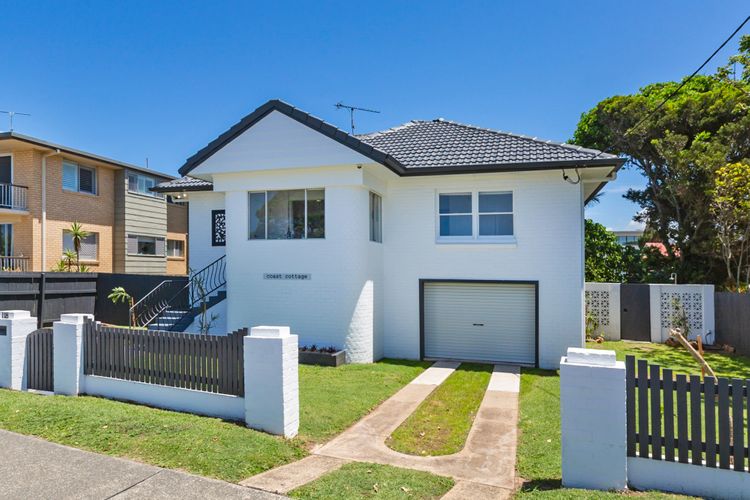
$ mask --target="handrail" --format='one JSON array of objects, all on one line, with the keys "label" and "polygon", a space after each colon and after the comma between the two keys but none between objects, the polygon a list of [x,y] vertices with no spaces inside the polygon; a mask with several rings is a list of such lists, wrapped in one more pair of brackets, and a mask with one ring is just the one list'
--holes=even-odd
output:
[{"label": "handrail", "polygon": [[27,201],[27,197],[28,187],[9,183],[0,183],[0,208],[9,208],[15,210],[28,210]]},{"label": "handrail", "polygon": [[30,257],[14,256],[0,256],[0,271],[4,272],[8,271],[13,272],[26,272],[30,261]]}]

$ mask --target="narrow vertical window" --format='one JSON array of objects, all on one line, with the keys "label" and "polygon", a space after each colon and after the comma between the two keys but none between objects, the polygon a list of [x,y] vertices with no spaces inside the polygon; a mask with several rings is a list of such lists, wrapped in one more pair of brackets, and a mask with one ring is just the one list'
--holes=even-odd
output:
[{"label": "narrow vertical window", "polygon": [[369,197],[370,202],[369,206],[370,224],[370,241],[382,243],[382,197],[375,193],[370,192]]}]

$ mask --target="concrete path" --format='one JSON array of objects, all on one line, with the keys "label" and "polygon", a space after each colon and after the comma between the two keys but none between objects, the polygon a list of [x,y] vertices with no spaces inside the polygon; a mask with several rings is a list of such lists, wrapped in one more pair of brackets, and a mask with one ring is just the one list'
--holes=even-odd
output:
[{"label": "concrete path", "polygon": [[324,475],[336,470],[349,461],[337,458],[318,455],[312,455],[298,461],[272,469],[263,473],[253,476],[241,482],[241,485],[281,494],[285,494],[297,488],[315,480]]},{"label": "concrete path", "polygon": [[509,495],[514,487],[519,385],[520,375],[518,366],[496,366],[463,450],[453,455],[428,457],[422,457],[402,454],[392,450],[385,445],[386,439],[456,367],[437,362],[413,382],[406,386],[363,419],[333,440],[313,452],[318,455],[346,460],[372,462],[426,471],[456,479],[458,491],[454,494],[454,498],[470,496],[493,498]]},{"label": "concrete path", "polygon": [[0,431],[0,499],[32,498],[37,499],[133,499],[138,498],[161,499],[242,499],[267,500],[283,498],[273,494],[172,470],[168,470],[127,460],[101,455],[51,443],[32,437]]}]

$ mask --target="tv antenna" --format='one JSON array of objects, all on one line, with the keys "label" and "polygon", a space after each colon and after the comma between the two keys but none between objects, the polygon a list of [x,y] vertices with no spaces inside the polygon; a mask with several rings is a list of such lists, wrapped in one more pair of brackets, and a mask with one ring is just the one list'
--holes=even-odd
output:
[{"label": "tv antenna", "polygon": [[9,115],[10,129],[11,133],[14,129],[14,118],[16,115],[23,116],[31,116],[30,114],[26,113],[19,112],[13,111],[6,111],[0,110],[0,113],[3,113]]},{"label": "tv antenna", "polygon": [[355,111],[360,111],[372,113],[380,113],[380,111],[358,107],[343,104],[341,101],[334,105],[338,109],[348,109],[350,113],[350,120],[351,134],[354,135],[355,126],[355,122],[354,117]]}]

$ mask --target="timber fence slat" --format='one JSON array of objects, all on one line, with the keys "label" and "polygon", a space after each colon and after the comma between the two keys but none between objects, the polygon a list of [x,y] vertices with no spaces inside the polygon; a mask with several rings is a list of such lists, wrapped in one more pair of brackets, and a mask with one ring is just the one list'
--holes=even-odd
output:
[{"label": "timber fence slat", "polygon": [[695,465],[700,465],[703,463],[702,456],[702,436],[701,413],[701,385],[700,376],[696,375],[690,375],[690,431],[691,453],[691,463]]},{"label": "timber fence slat", "polygon": [[664,411],[665,419],[664,424],[665,446],[665,450],[664,457],[666,461],[675,461],[674,450],[675,435],[674,428],[674,395],[673,391],[674,383],[673,373],[671,369],[664,369],[662,375],[664,382]]},{"label": "timber fence slat", "polygon": [[[222,336],[173,332],[104,327],[91,322],[84,325],[84,373],[86,374],[210,392],[244,396],[244,365],[243,352],[240,348],[245,329]],[[48,348],[31,338],[29,346],[42,354],[51,351],[51,344]],[[46,363],[29,368],[36,370],[34,376],[39,377],[45,374],[41,370],[48,369],[51,376],[51,367]]]},{"label": "timber fence slat", "polygon": [[733,452],[734,470],[739,471],[744,471],[744,429],[743,420],[744,416],[743,399],[743,381],[740,379],[732,379],[732,407],[733,439]]},{"label": "timber fence slat", "polygon": [[685,375],[679,374],[676,378],[677,425],[678,447],[678,461],[684,463],[688,463],[688,431],[687,400],[687,379]]},{"label": "timber fence slat", "polygon": [[652,382],[660,380],[660,367],[657,365],[650,365],[650,380],[653,381],[649,384],[650,394],[651,418],[652,448],[652,457],[662,457],[661,447],[662,443],[661,438],[661,393],[659,385]]},{"label": "timber fence slat", "polygon": [[715,399],[716,395],[715,386],[715,380],[712,376],[705,379],[705,390],[704,401],[706,453],[705,458],[706,466],[716,468],[716,454],[717,450],[716,443],[716,428]]},{"label": "timber fence slat", "polygon": [[729,383],[728,379],[720,378],[718,382],[718,391],[719,395],[718,404],[719,428],[719,467],[725,469],[729,469],[730,463],[730,433],[729,410]]},{"label": "timber fence slat", "polygon": [[636,456],[635,407],[635,357],[631,356],[626,356],[626,411],[627,433],[627,455],[632,457]]},{"label": "timber fence slat", "polygon": [[649,457],[648,436],[648,377],[647,362],[644,360],[638,360],[638,371],[637,375],[638,387],[638,405],[639,453],[640,457]]}]

